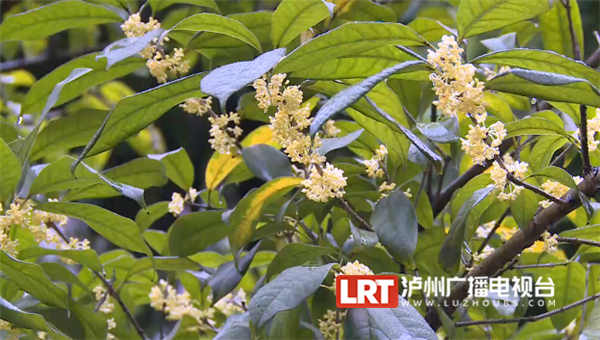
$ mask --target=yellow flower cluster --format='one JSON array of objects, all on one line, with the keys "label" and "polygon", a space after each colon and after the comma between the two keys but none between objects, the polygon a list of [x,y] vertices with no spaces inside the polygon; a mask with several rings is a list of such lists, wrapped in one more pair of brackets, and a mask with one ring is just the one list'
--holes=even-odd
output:
[{"label": "yellow flower cluster", "polygon": [[178,294],[175,288],[163,279],[161,279],[158,286],[153,286],[149,294],[151,307],[158,311],[162,311],[167,314],[166,320],[181,320],[185,314],[197,320],[198,326],[191,327],[195,330],[208,330],[213,328],[215,323],[213,319],[215,310],[212,308],[205,310],[200,310],[193,305],[190,294],[186,291]]},{"label": "yellow flower cluster", "polygon": [[[340,268],[343,273],[343,275],[374,275],[370,268],[367,266],[363,264],[358,261],[356,261],[352,263],[349,262],[345,265]],[[338,275],[337,273],[336,276]]]},{"label": "yellow flower cluster", "polygon": [[[524,188],[523,186],[516,185],[506,179],[508,172],[504,169],[495,161],[493,164],[490,174],[494,184],[495,190],[498,194],[497,198],[501,201],[505,201],[516,200],[517,197]],[[513,164],[505,163],[506,169],[518,179],[523,179],[528,169],[528,163],[524,162],[516,161]],[[510,191],[505,193],[505,188],[508,184]]]},{"label": "yellow flower cluster", "polygon": [[[600,107],[596,111],[596,115],[592,118],[587,120],[587,130],[588,148],[590,152],[596,151],[600,142],[600,140],[596,140],[595,137],[596,133],[600,131]],[[577,129],[574,134],[575,137],[578,138],[580,133],[580,129]]]},{"label": "yellow flower cluster", "polygon": [[342,131],[335,126],[335,121],[333,120],[329,120],[324,124],[323,129],[326,135],[330,137],[334,137],[338,135],[338,134]]},{"label": "yellow flower cluster", "polygon": [[338,319],[336,311],[328,310],[319,321],[319,329],[321,333],[326,340],[335,340],[336,338],[343,339],[342,332],[343,332],[342,321],[346,314],[346,312],[340,312],[339,315],[339,319]]},{"label": "yellow flower cluster", "polygon": [[489,67],[483,67],[484,73],[486,77],[487,82],[488,81],[495,77],[496,75],[505,73],[510,71],[512,69],[511,68],[507,66],[503,66],[496,72],[488,68]]},{"label": "yellow flower cluster", "polygon": [[161,24],[154,18],[150,17],[148,23],[142,23],[140,13],[135,13],[130,15],[128,19],[120,26],[122,30],[128,38],[136,37],[140,37],[151,31],[152,31],[161,27]]},{"label": "yellow flower cluster", "polygon": [[230,293],[220,299],[214,306],[218,309],[227,317],[231,316],[231,315],[244,313],[245,311],[243,307],[246,303],[246,294],[244,290],[240,289],[234,294]]},{"label": "yellow flower cluster", "polygon": [[482,261],[494,252],[495,250],[494,248],[488,245],[486,245],[482,251],[481,253],[474,253],[473,256],[474,264],[478,265]]},{"label": "yellow flower cluster", "polygon": [[[239,126],[240,122],[239,114],[231,112],[230,114],[226,114],[215,117],[210,117],[208,118],[211,124],[209,132],[212,138],[208,140],[212,148],[222,154],[230,154],[236,150],[237,150],[237,139],[242,135],[243,131]],[[234,127],[229,127],[230,123],[232,123]]]},{"label": "yellow flower cluster", "polygon": [[497,122],[493,124],[488,128],[485,125],[485,120],[488,114],[484,113],[476,117],[476,124],[469,125],[469,131],[465,139],[461,138],[462,149],[472,158],[474,162],[481,165],[485,164],[486,160],[491,160],[497,155],[499,155],[499,147],[506,136],[507,133],[502,122]]},{"label": "yellow flower cluster", "polygon": [[179,216],[183,211],[185,206],[185,202],[189,202],[193,203],[199,195],[199,192],[194,188],[190,188],[186,194],[185,198],[182,197],[182,195],[174,191],[172,195],[172,199],[168,206],[168,212],[172,214],[175,217]]},{"label": "yellow flower cluster", "polygon": [[341,198],[345,193],[346,179],[343,175],[343,171],[326,162],[326,158],[318,153],[318,149],[321,144],[321,137],[315,136],[314,141],[309,135],[305,135],[303,131],[311,125],[313,118],[310,118],[310,105],[302,106],[303,94],[298,86],[282,86],[288,84],[285,80],[286,74],[277,74],[272,76],[268,84],[266,76],[255,81],[253,85],[256,90],[255,98],[258,102],[258,107],[266,112],[271,105],[278,107],[278,111],[270,119],[270,127],[273,132],[274,139],[283,147],[285,152],[292,161],[310,166],[309,178],[302,182],[304,187],[303,191],[309,199],[319,202],[325,202],[334,197]]},{"label": "yellow flower cluster", "polygon": [[115,318],[111,318],[107,320],[108,327],[107,340],[116,340],[116,337],[112,334],[109,331],[117,327],[115,326],[117,325],[114,319]]},{"label": "yellow flower cluster", "polygon": [[371,159],[365,161],[366,171],[369,177],[373,177],[377,178],[383,177],[385,173],[383,167],[384,169],[384,161],[385,157],[388,153],[387,149],[386,149],[385,145],[381,144],[379,148]]},{"label": "yellow flower cluster", "polygon": [[[565,195],[570,189],[570,188],[566,186],[561,183],[554,181],[548,180],[541,185],[542,189],[546,192],[554,196],[555,197],[559,198]],[[546,209],[552,202],[549,200],[539,201],[539,205]],[[583,181],[583,178],[579,176],[574,176],[573,179],[577,185]]]},{"label": "yellow flower cluster", "polygon": [[95,293],[95,297],[96,301],[100,301],[100,300],[104,299],[99,309],[102,313],[109,314],[113,312],[114,310],[114,304],[110,302],[111,297],[110,296],[107,292],[105,288],[101,286],[97,286],[91,290]]},{"label": "yellow flower cluster", "polygon": [[0,320],[0,331],[5,331],[6,335],[6,336],[5,340],[17,340],[19,339],[22,332],[21,331],[17,329],[13,329],[11,324],[9,322],[2,320]]},{"label": "yellow flower cluster", "polygon": [[211,109],[212,101],[212,97],[208,97],[203,99],[201,98],[192,98],[186,99],[185,103],[178,105],[186,112],[191,114],[195,114],[201,116],[207,112]]},{"label": "yellow flower cluster", "polygon": [[543,246],[543,250],[548,253],[551,254],[555,254],[558,250],[558,246],[557,248],[558,243],[557,239],[558,235],[554,234],[555,235],[552,235],[547,231],[542,234],[544,244]]}]

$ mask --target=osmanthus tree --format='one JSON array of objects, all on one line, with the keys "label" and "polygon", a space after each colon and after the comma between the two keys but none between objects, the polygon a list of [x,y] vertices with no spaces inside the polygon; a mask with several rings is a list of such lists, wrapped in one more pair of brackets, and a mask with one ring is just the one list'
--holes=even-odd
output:
[{"label": "osmanthus tree", "polygon": [[[600,109],[600,49],[584,60],[583,27],[576,0],[454,0],[445,2],[342,0],[225,1],[201,0],[148,0],[145,4],[124,0],[62,0],[33,7],[23,2],[7,10],[0,28],[4,59],[23,54],[30,57],[2,62],[0,140],[0,335],[10,339],[297,339],[459,339],[600,338],[599,230],[596,198],[600,189]],[[334,279],[338,275],[390,274],[420,284],[401,289],[400,306],[386,309],[336,309]],[[208,165],[193,162],[184,148],[156,149],[157,119],[185,111],[198,121],[208,120],[211,128],[200,131],[182,123],[177,131],[204,136],[210,144]],[[55,38],[88,39],[113,39],[81,56],[64,54]],[[124,195],[141,206],[133,220],[108,210],[101,199]],[[503,283],[510,294],[472,295],[474,278]],[[108,157],[125,143],[142,156],[104,170]],[[37,80],[27,69],[49,56],[66,62]],[[168,184],[180,189],[146,204],[143,190]],[[226,202],[223,191],[244,181],[257,186]],[[538,297],[526,282],[547,283],[552,280],[554,296]],[[93,245],[110,243],[114,248],[90,247],[88,227],[96,233]],[[165,217],[173,221],[167,231],[156,229]],[[143,90],[136,92],[129,86],[142,80]],[[455,284],[432,287],[444,278]]]}]

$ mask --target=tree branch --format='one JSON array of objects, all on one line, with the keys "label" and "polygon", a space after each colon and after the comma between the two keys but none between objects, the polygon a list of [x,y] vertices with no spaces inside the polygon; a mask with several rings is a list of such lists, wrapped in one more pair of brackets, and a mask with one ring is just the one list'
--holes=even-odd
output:
[{"label": "tree branch", "polygon": [[552,268],[554,267],[567,265],[571,262],[562,262],[558,263],[549,263],[530,265],[516,265],[511,268],[514,269],[525,269],[536,268],[534,269],[541,268]]},{"label": "tree branch", "polygon": [[571,37],[572,47],[574,58],[574,59],[579,60],[581,60],[581,54],[580,47],[578,42],[576,33],[574,27],[571,13],[571,9],[570,0],[563,0],[561,1],[566,10],[567,17],[568,21],[569,29]]},{"label": "tree branch", "polygon": [[[481,264],[469,272],[467,277],[479,277],[481,276],[490,277],[501,269],[524,250],[534,244],[540,237],[543,232],[547,231],[550,226],[565,217],[567,214],[581,206],[581,201],[577,190],[570,190],[564,197],[567,204],[552,204],[547,208],[542,210],[533,218],[528,227],[518,231],[501,246],[489,256],[483,260]],[[468,282],[461,282],[452,289],[449,297],[445,298],[442,305],[448,315],[452,315],[455,310],[452,301],[463,301],[468,295],[469,286]],[[590,197],[594,196],[600,187],[600,170],[594,167],[592,170],[578,186],[579,191]],[[435,309],[426,315],[426,319],[433,329],[435,330],[441,326],[441,322]]]},{"label": "tree branch", "polygon": [[581,125],[580,134],[582,155],[583,167],[583,173],[587,175],[591,169],[589,154],[588,138],[587,129],[587,105],[580,105],[580,113]]},{"label": "tree branch", "polygon": [[534,316],[508,319],[496,319],[473,321],[468,321],[456,322],[455,325],[457,327],[464,327],[478,325],[501,324],[513,323],[526,322],[533,322],[553,316],[561,313],[569,309],[577,307],[586,303],[600,298],[600,293],[594,295],[573,303],[552,311]]},{"label": "tree branch", "polygon": [[343,198],[339,198],[338,200],[342,206],[343,209],[361,225],[363,229],[370,231],[374,231],[374,230],[370,224],[360,216],[357,212],[352,209],[347,201]]},{"label": "tree branch", "polygon": [[558,242],[575,244],[578,245],[588,245],[598,247],[600,247],[600,242],[598,242],[590,240],[582,239],[567,237],[558,237],[556,238]]}]

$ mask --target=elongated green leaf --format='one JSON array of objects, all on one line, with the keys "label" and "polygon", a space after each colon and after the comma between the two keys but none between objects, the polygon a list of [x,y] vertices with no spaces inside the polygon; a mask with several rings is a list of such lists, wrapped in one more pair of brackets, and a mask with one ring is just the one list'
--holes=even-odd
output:
[{"label": "elongated green leaf", "polygon": [[562,127],[551,121],[543,118],[537,118],[533,117],[531,118],[527,118],[506,124],[507,138],[511,138],[516,136],[535,135],[557,135],[562,136],[568,139],[573,138],[566,133],[566,132]]},{"label": "elongated green leaf", "polygon": [[395,308],[352,308],[348,310],[345,332],[347,339],[421,339],[433,340],[437,339],[435,333],[415,308],[406,300],[399,295],[399,306]]},{"label": "elongated green leaf", "polygon": [[225,340],[230,339],[251,340],[251,332],[249,324],[250,318],[250,314],[246,312],[242,314],[233,315],[227,318],[225,323],[219,332],[213,340]]},{"label": "elongated green leaf", "polygon": [[[569,24],[569,20],[566,9],[562,3],[557,2],[550,11],[540,16],[539,21],[539,25],[542,36],[543,45],[545,49],[554,51],[560,54],[573,58],[573,50],[572,39]],[[577,1],[568,0],[571,8],[571,21],[576,34],[577,41],[580,47],[581,54],[584,50],[584,38],[581,18]]]},{"label": "elongated green leaf", "polygon": [[21,146],[17,154],[21,162],[25,163],[28,158],[32,147],[35,142],[41,126],[51,108],[53,107],[58,100],[63,87],[73,81],[92,71],[90,68],[77,68],[72,70],[66,78],[55,85],[40,115],[39,121],[35,128],[31,131]]},{"label": "elongated green leaf", "polygon": [[45,304],[71,310],[85,326],[87,336],[96,339],[104,339],[106,336],[106,321],[93,312],[91,308],[81,305],[70,299],[66,292],[53,283],[38,265],[20,261],[9,256],[4,251],[0,251],[0,262],[3,274],[7,276],[23,290]]},{"label": "elongated green leaf", "polygon": [[549,165],[552,158],[555,152],[566,144],[567,139],[561,136],[541,136],[538,140],[532,149],[528,160],[531,170],[535,172]]},{"label": "elongated green leaf", "polygon": [[260,245],[259,241],[248,254],[238,260],[238,265],[236,266],[234,261],[227,262],[220,265],[214,275],[209,279],[208,284],[211,289],[213,298],[212,305],[218,302],[223,297],[230,293],[240,282],[250,267],[254,259]]},{"label": "elongated green leaf", "polygon": [[[554,284],[554,296],[550,297],[545,297],[546,301],[552,300],[556,301],[553,305],[547,304],[547,310],[552,311],[583,299],[584,298],[586,283],[586,272],[582,265],[576,262],[572,262],[565,266],[558,266],[551,269],[550,277]],[[581,306],[572,308],[551,317],[556,330],[563,330],[571,321],[577,317],[581,309]],[[547,283],[549,278],[544,277],[543,281]]]},{"label": "elongated green leaf", "polygon": [[268,281],[274,276],[279,274],[288,268],[299,266],[311,261],[316,261],[321,256],[335,253],[335,249],[299,243],[293,243],[287,245],[279,251],[267,269],[265,280]]},{"label": "elongated green leaf", "polygon": [[393,74],[405,72],[409,72],[416,69],[425,69],[429,67],[427,64],[420,61],[408,61],[389,68],[373,76],[372,76],[357,84],[349,87],[341,91],[328,100],[318,111],[311,125],[310,130],[311,134],[315,134],[320,127],[324,123],[337,113],[342,111],[364,96],[376,86],[380,82],[384,80]]},{"label": "elongated green leaf", "polygon": [[486,0],[484,1],[461,1],[457,14],[458,31],[460,36],[459,40],[501,28],[517,22],[535,17],[549,10],[550,6],[549,0],[531,0],[527,1],[513,0]]},{"label": "elongated green leaf", "polygon": [[64,30],[77,27],[97,25],[106,23],[123,21],[121,17],[112,11],[103,7],[81,1],[70,1],[66,0],[57,2],[20,14],[6,18],[0,26],[0,41],[23,40],[31,40],[40,39]]},{"label": "elongated green leaf", "polygon": [[[529,190],[524,190],[515,198],[517,199],[509,201],[510,211],[511,215],[521,230],[522,229],[527,228],[539,208],[539,204],[540,196]],[[536,186],[540,186],[535,179],[530,178],[525,180],[526,183]]]},{"label": "elongated green leaf", "polygon": [[242,153],[243,158],[246,165],[253,174],[264,181],[269,181],[278,177],[293,176],[289,159],[284,153],[269,145],[263,144],[259,144],[243,148]]},{"label": "elongated green leaf", "polygon": [[271,320],[277,313],[295,308],[317,290],[329,272],[333,264],[329,264],[319,267],[295,267],[287,269],[281,273],[278,277],[261,288],[253,296],[249,304],[249,309],[252,322],[260,331],[267,322]]},{"label": "elongated green leaf", "polygon": [[300,34],[318,23],[329,16],[330,12],[327,5],[321,0],[309,0],[305,1],[283,0],[277,7],[272,19],[271,38],[274,46],[285,46]]},{"label": "elongated green leaf", "polygon": [[540,178],[542,181],[549,180],[561,183],[571,189],[577,189],[577,185],[572,176],[568,172],[561,168],[553,166],[548,166],[538,171],[529,177]]},{"label": "elongated green leaf", "polygon": [[101,264],[98,258],[96,251],[90,249],[86,250],[62,250],[37,247],[30,247],[25,249],[20,250],[18,254],[19,259],[26,260],[26,259],[35,258],[48,255],[55,255],[70,259],[94,271],[102,271]]},{"label": "elongated green leaf", "polygon": [[198,270],[199,266],[194,262],[188,258],[174,257],[168,257],[162,256],[153,258],[147,257],[137,259],[129,269],[127,276],[129,278],[140,273],[154,268],[161,271],[175,271],[194,270]]},{"label": "elongated green leaf", "polygon": [[380,242],[393,257],[397,260],[410,268],[414,268],[413,256],[416,248],[418,232],[417,216],[414,208],[408,197],[401,191],[397,190],[388,196],[380,199],[377,203],[370,218],[370,222],[378,236]]},{"label": "elongated green leaf", "polygon": [[272,200],[285,194],[302,182],[303,178],[289,177],[280,177],[266,183],[259,188],[249,193],[239,202],[234,210],[230,215],[228,224],[231,228],[229,236],[230,243],[234,256],[238,253],[239,249],[249,242],[255,229],[258,220],[262,214],[262,209]]},{"label": "elongated green leaf", "polygon": [[595,305],[589,316],[587,320],[587,324],[585,326],[583,330],[580,338],[583,338],[585,335],[585,339],[600,339],[600,304],[595,304]]},{"label": "elongated green leaf", "polygon": [[100,110],[82,110],[59,119],[51,120],[42,130],[39,134],[32,148],[29,159],[35,161],[45,156],[54,152],[58,152],[72,148],[86,145],[100,126],[108,114],[108,111]]},{"label": "elongated green leaf", "polygon": [[16,129],[13,126],[2,121],[0,121],[0,139],[4,140],[5,143],[9,143],[17,139],[18,137],[18,133]]},{"label": "elongated green leaf", "polygon": [[497,64],[497,65],[523,68],[538,71],[554,73],[585,79],[594,84],[600,83],[600,72],[590,67],[581,61],[577,61],[551,51],[521,48],[510,50],[494,52],[480,56],[472,60],[473,63],[486,64]]},{"label": "elongated green leaf", "polygon": [[30,195],[42,194],[84,187],[95,184],[100,183],[102,180],[84,167],[79,167],[74,175],[70,173],[69,169],[74,159],[69,156],[64,156],[54,163],[44,166],[35,179],[34,179],[30,189]]},{"label": "elongated green leaf", "polygon": [[342,137],[332,138],[326,138],[322,140],[322,143],[318,150],[320,155],[326,155],[328,152],[345,147],[360,137],[364,129],[360,129],[346,135]]},{"label": "elongated green leaf", "polygon": [[187,191],[193,186],[194,178],[194,167],[185,149],[180,148],[176,150],[162,154],[148,155],[149,158],[162,162],[166,168],[166,176],[182,189]]},{"label": "elongated green leaf", "polygon": [[452,272],[454,268],[459,262],[462,244],[465,239],[465,232],[467,219],[472,210],[494,190],[494,186],[489,186],[478,190],[473,193],[460,208],[458,214],[454,220],[443,244],[439,254],[438,261],[447,272]]},{"label": "elongated green leaf", "polygon": [[17,328],[23,328],[46,332],[52,339],[63,340],[71,339],[48,324],[42,316],[38,314],[23,311],[4,299],[0,297],[0,314],[2,315],[2,319],[9,322]]},{"label": "elongated green leaf", "polygon": [[78,159],[72,168],[72,172],[78,163],[86,157],[94,155],[109,149],[137,133],[153,122],[174,106],[188,98],[205,96],[198,88],[198,84],[205,74],[199,73],[171,82],[120,100],[112,110]]},{"label": "elongated green leaf", "polygon": [[167,8],[175,4],[187,4],[199,6],[209,8],[215,10],[219,13],[219,8],[214,0],[150,0],[149,3],[152,8],[153,12],[157,12]]},{"label": "elongated green leaf", "polygon": [[504,73],[497,76],[490,81],[486,83],[486,88],[493,90],[553,101],[573,103],[588,105],[596,107],[600,106],[600,91],[595,85],[584,79],[552,73],[519,69],[514,69],[508,72]]},{"label": "elongated green leaf", "polygon": [[151,43],[153,39],[158,39],[164,30],[159,28],[151,31],[140,37],[132,37],[119,40],[108,45],[100,54],[96,56],[96,61],[105,58],[106,60],[106,71],[113,65],[118,62],[137,55],[139,53],[144,50],[146,46]]},{"label": "elongated green leaf", "polygon": [[80,220],[89,225],[92,229],[117,246],[132,251],[149,254],[147,255],[152,257],[152,252],[144,242],[139,229],[134,221],[121,216],[100,207],[94,205],[81,203],[55,202],[50,202],[35,206],[36,209],[49,212],[66,215],[66,216]]},{"label": "elongated green leaf", "polygon": [[263,75],[277,64],[285,54],[285,48],[281,48],[263,54],[251,61],[245,62],[239,62],[223,66],[216,69],[211,72],[201,80],[200,86],[203,92],[218,98],[223,111],[225,107],[227,100],[233,93],[246,86]]},{"label": "elongated green leaf", "polygon": [[83,290],[87,295],[91,297],[92,293],[90,289],[74,274],[67,268],[63,265],[59,263],[53,262],[42,262],[38,264],[44,272],[53,282],[58,283],[62,283],[71,284],[77,286]]},{"label": "elongated green leaf", "polygon": [[[417,123],[417,127],[420,132],[428,139],[434,142],[442,143],[446,143],[455,142],[459,139],[455,132],[450,129],[445,124],[437,122],[431,123]],[[449,125],[453,125],[458,126],[458,122],[454,118],[450,118],[447,122],[449,122]],[[454,124],[453,122],[449,120],[454,120]]]},{"label": "elongated green leaf", "polygon": [[159,219],[163,216],[167,214],[169,202],[167,200],[162,202],[158,202],[151,205],[146,209],[142,209],[136,214],[135,221],[141,231],[148,229],[155,221]]},{"label": "elongated green leaf", "polygon": [[204,211],[187,214],[178,218],[169,229],[168,236],[170,254],[177,256],[188,256],[199,252],[228,236],[229,228],[221,219],[222,211]]},{"label": "elongated green leaf", "polygon": [[454,30],[444,25],[438,21],[433,19],[421,17],[417,17],[407,25],[411,28],[418,34],[422,37],[428,41],[432,42],[441,40],[444,35],[456,34]]},{"label": "elongated green leaf", "polygon": [[354,22],[345,24],[302,45],[287,56],[275,69],[274,73],[292,73],[337,58],[352,56],[383,46],[400,44],[406,46],[426,44],[427,43],[410,28],[404,25],[395,23]]},{"label": "elongated green leaf", "polygon": [[0,202],[5,202],[13,196],[21,177],[21,164],[17,157],[3,140],[0,140]]},{"label": "elongated green leaf", "polygon": [[489,113],[493,114],[495,116],[501,121],[507,123],[514,121],[515,119],[514,115],[508,103],[502,99],[499,95],[491,92],[485,92],[484,95],[485,100],[484,104]]},{"label": "elongated green leaf", "polygon": [[253,47],[260,52],[262,52],[260,43],[256,37],[251,31],[238,21],[234,19],[211,13],[201,13],[186,18],[178,23],[165,34],[172,32],[181,31],[201,32],[202,31],[223,34],[244,42]]},{"label": "elongated green leaf", "polygon": [[92,53],[72,60],[60,66],[36,82],[28,92],[22,105],[21,114],[28,114],[41,112],[53,89],[56,84],[67,77],[74,69],[81,68],[88,68],[93,70],[66,85],[62,88],[59,98],[51,107],[57,106],[69,101],[79,96],[87,89],[113,79],[127,75],[144,65],[144,61],[139,58],[130,58],[117,63],[109,70],[105,70],[105,64],[95,60],[100,55],[97,53]]}]

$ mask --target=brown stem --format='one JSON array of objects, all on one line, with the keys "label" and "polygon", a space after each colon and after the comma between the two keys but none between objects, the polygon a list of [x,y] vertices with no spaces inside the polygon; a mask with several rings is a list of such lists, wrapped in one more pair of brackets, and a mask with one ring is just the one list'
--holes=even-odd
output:
[{"label": "brown stem", "polygon": [[568,21],[569,29],[571,37],[572,47],[574,58],[574,59],[579,60],[581,60],[581,54],[580,47],[578,42],[576,33],[575,31],[571,13],[571,9],[570,0],[563,0],[561,1],[566,10],[567,17]]},{"label": "brown stem", "polygon": [[580,111],[581,127],[580,132],[581,146],[583,166],[583,171],[585,175],[591,171],[591,167],[589,155],[589,151],[587,129],[587,105],[580,105]]},{"label": "brown stem", "polygon": [[371,225],[353,210],[350,206],[348,202],[343,198],[338,198],[338,200],[342,206],[345,211],[352,217],[361,225],[363,229],[370,231],[374,231],[374,230]]},{"label": "brown stem", "polygon": [[600,247],[600,242],[598,242],[590,240],[582,239],[567,237],[557,237],[556,239],[558,242],[574,244],[579,245],[588,245],[598,247]]},{"label": "brown stem", "polygon": [[525,265],[516,265],[511,268],[513,269],[528,269],[547,268],[551,268],[559,266],[564,266],[569,264],[571,262],[563,262],[559,263],[547,263],[543,264]]},{"label": "brown stem", "polygon": [[533,322],[553,316],[564,312],[569,309],[574,308],[586,303],[600,298],[600,293],[594,295],[573,303],[552,311],[534,316],[508,319],[496,319],[473,321],[468,321],[456,322],[455,325],[457,327],[464,327],[478,325],[501,324],[513,323],[526,322]]}]

